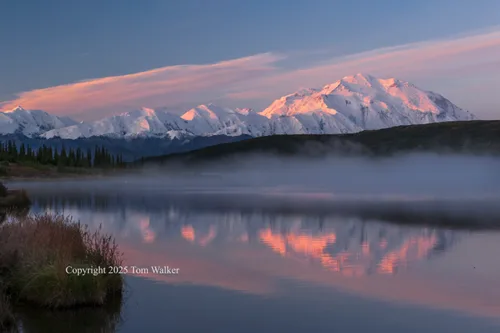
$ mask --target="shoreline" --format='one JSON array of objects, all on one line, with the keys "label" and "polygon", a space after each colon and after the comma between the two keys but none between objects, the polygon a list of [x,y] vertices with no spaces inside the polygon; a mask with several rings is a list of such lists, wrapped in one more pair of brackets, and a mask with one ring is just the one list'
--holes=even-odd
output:
[{"label": "shoreline", "polygon": [[58,175],[36,176],[16,176],[4,177],[0,177],[0,182],[6,182],[6,183],[14,181],[38,181],[36,182],[42,181],[65,180],[69,180],[95,178],[99,178],[110,177],[105,175],[95,174],[97,175]]},{"label": "shoreline", "polygon": [[22,166],[16,166],[8,168],[7,174],[0,175],[0,182],[37,181],[71,180],[84,179],[95,179],[106,178],[124,174],[126,173],[124,169],[117,169],[113,170],[97,169],[76,170],[76,172],[72,170],[64,171],[59,171],[56,169],[51,169],[39,170],[34,168]]}]

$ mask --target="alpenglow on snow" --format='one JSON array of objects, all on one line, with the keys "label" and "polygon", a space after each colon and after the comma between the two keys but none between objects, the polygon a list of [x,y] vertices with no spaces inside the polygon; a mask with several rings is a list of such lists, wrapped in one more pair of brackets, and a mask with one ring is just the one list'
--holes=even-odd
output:
[{"label": "alpenglow on snow", "polygon": [[410,83],[393,78],[379,79],[370,75],[356,74],[341,79],[320,89],[304,89],[276,100],[260,113],[250,109],[231,109],[211,104],[201,105],[189,110],[180,116],[163,108],[158,110],[143,108],[91,122],[77,122],[66,117],[55,117],[43,111],[35,110],[28,111],[18,107],[12,111],[0,113],[0,134],[21,133],[30,137],[73,139],[101,136],[116,138],[132,138],[136,137],[183,138],[198,136],[226,135],[231,136],[249,135],[254,137],[278,134],[339,134],[386,128],[396,126],[451,121],[465,121],[477,119],[473,114],[457,106],[441,95],[433,92],[420,89]]}]

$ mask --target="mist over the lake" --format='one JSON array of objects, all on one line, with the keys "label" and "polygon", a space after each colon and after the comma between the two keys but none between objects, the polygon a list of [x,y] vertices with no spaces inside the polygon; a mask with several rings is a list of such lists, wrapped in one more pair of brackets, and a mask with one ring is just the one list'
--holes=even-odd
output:
[{"label": "mist over the lake", "polygon": [[84,193],[108,197],[119,197],[130,205],[157,205],[161,208],[173,203],[179,208],[213,210],[221,209],[261,210],[315,214],[334,213],[398,220],[433,221],[438,219],[453,220],[453,223],[496,226],[500,217],[500,159],[491,157],[447,155],[413,154],[405,156],[386,158],[327,158],[323,159],[279,158],[264,156],[256,156],[198,166],[159,166],[140,169],[124,176],[96,179],[87,179],[10,183],[9,186],[26,188],[32,195],[63,194],[68,197]]},{"label": "mist over the lake", "polygon": [[[126,191],[135,192],[141,190],[193,191],[211,189],[237,189],[247,192],[256,192],[273,189],[290,193],[290,190],[313,192],[325,192],[337,194],[370,195],[384,196],[389,195],[418,195],[443,199],[450,198],[465,198],[476,199],[481,197],[500,194],[500,158],[480,156],[416,154],[386,158],[334,157],[321,159],[291,158],[283,158],[264,156],[254,156],[200,165],[151,166],[133,171],[126,175],[107,178],[58,181],[57,187],[46,190],[67,190]],[[44,187],[44,182],[32,182],[24,184],[31,188]]]}]

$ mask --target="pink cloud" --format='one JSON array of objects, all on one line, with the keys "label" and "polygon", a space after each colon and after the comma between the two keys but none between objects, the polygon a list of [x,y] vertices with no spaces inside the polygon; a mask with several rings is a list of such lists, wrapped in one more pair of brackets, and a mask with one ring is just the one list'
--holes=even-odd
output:
[{"label": "pink cloud", "polygon": [[282,57],[278,55],[268,53],[206,65],[186,65],[165,67],[143,72],[119,76],[92,79],[74,83],[19,93],[18,99],[2,103],[1,110],[8,110],[18,105],[22,105],[25,109],[42,109],[58,114],[72,115],[91,110],[110,109],[125,106],[129,108],[145,106],[157,107],[166,104],[173,104],[180,103],[189,98],[189,94],[198,94],[208,91],[212,94],[218,93],[214,87],[226,87],[241,81],[258,76],[273,70],[272,64]]},{"label": "pink cloud", "polygon": [[500,53],[500,30],[477,35],[464,37],[448,40],[442,40],[410,44],[380,49],[362,53],[329,59],[318,65],[287,72],[272,76],[258,82],[262,92],[268,91],[271,87],[284,87],[289,91],[305,85],[314,87],[332,82],[346,75],[350,75],[360,72],[366,72],[381,76],[412,77],[432,76],[436,71],[450,73],[456,69],[471,66],[476,66],[493,61],[497,61]]},{"label": "pink cloud", "polygon": [[[282,95],[290,93],[301,87],[318,87],[348,75],[363,72],[383,77],[395,77],[410,81],[425,89],[434,90],[443,94],[452,100],[464,101],[463,88],[459,91],[451,80],[461,80],[463,84],[472,86],[479,83],[474,77],[489,81],[500,76],[495,69],[500,51],[500,28],[472,35],[389,47],[361,53],[327,59],[313,65],[297,69],[280,68],[279,63],[285,56],[268,53],[206,65],[189,65],[165,67],[139,73],[95,79],[20,93],[17,98],[0,104],[1,110],[8,110],[17,105],[30,109],[42,109],[56,114],[75,115],[88,119],[97,118],[143,106],[150,107],[190,105],[212,101],[243,107],[265,106]],[[461,106],[477,112],[472,97]],[[306,57],[304,52],[288,54],[289,59]],[[487,86],[489,96],[494,97],[493,87]],[[489,105],[493,103],[482,101],[483,105]],[[311,50],[311,56],[319,52]]]}]

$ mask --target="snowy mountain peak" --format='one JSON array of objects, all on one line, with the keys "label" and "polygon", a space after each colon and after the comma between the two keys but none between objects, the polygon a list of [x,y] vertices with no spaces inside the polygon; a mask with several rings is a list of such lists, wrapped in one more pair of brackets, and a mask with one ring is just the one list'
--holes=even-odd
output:
[{"label": "snowy mountain peak", "polygon": [[416,86],[411,83],[394,78],[385,78],[381,79],[369,74],[358,73],[358,74],[351,76],[347,76],[338,81],[331,85],[342,86],[354,92],[360,92],[363,87],[376,90],[382,90],[386,91],[391,88],[414,88],[420,90]]},{"label": "snowy mountain peak", "polygon": [[150,108],[142,107],[140,110],[141,113],[148,116],[156,116],[156,112],[155,110]]},{"label": "snowy mountain peak", "polygon": [[256,113],[254,109],[248,108],[236,108],[235,111],[240,114],[244,115],[253,114],[251,113]]},{"label": "snowy mountain peak", "polygon": [[382,89],[399,84],[401,81],[394,78],[379,79],[372,75],[363,73],[359,73],[351,76],[346,76],[339,80],[331,84],[325,85],[322,90],[323,92],[332,93],[337,87],[339,91],[345,90],[353,92],[359,92],[363,90],[363,88],[368,89]]},{"label": "snowy mountain peak", "polygon": [[157,111],[154,111],[156,110],[149,108],[143,107],[138,109],[126,112],[120,113],[119,115],[113,116],[116,117],[156,117]]},{"label": "snowy mountain peak", "polygon": [[460,108],[439,94],[421,89],[410,83],[393,78],[377,78],[369,74],[359,73],[352,76],[346,76],[319,89],[311,88],[303,88],[277,99],[261,112],[250,109],[232,109],[216,105],[212,103],[198,105],[179,116],[180,112],[171,112],[164,108],[155,109],[142,108],[103,119],[98,121],[78,123],[68,118],[52,116],[43,111],[35,110],[28,111],[18,107],[7,113],[0,113],[0,133],[10,133],[21,132],[28,136],[41,135],[46,138],[59,137],[69,139],[97,136],[105,136],[117,138],[154,137],[182,138],[196,136],[228,135],[233,136],[245,135],[260,136],[279,134],[328,134],[351,133],[369,129],[378,129],[401,125],[420,124],[447,121],[460,121],[477,119],[473,114]]},{"label": "snowy mountain peak", "polygon": [[20,112],[25,111],[26,111],[22,106],[18,105],[12,109],[8,111],[4,111],[7,113],[17,112],[22,111]]},{"label": "snowy mountain peak", "polygon": [[60,117],[48,114],[49,113],[39,110],[27,110],[20,106],[16,106],[12,110],[0,113],[0,134],[8,134],[21,133],[30,137],[39,135],[53,129],[62,128],[76,124],[76,121],[66,117]]},{"label": "snowy mountain peak", "polygon": [[[294,97],[300,97],[309,96],[314,93],[318,92],[318,89],[312,88],[301,88],[293,94]],[[288,95],[291,96],[293,96],[292,95]]]},{"label": "snowy mountain peak", "polygon": [[359,73],[356,74],[351,76],[347,76],[343,77],[340,81],[349,83],[358,84],[369,86],[373,85],[372,84],[372,81],[376,81],[377,79],[373,76],[369,74]]},{"label": "snowy mountain peak", "polygon": [[301,88],[295,92],[291,94],[286,95],[280,98],[281,100],[288,101],[292,101],[298,98],[302,98],[308,96],[309,96],[317,92],[318,92],[318,90],[313,88]]},{"label": "snowy mountain peak", "polygon": [[[338,92],[343,91],[355,92],[364,93],[368,93],[372,89],[380,89],[380,84],[379,80],[373,76],[368,74],[359,73],[352,76],[346,76],[341,79],[330,86],[335,86]],[[331,93],[335,90],[331,88],[330,93]]]},{"label": "snowy mountain peak", "polygon": [[218,119],[218,115],[223,114],[226,110],[211,103],[207,104],[203,104],[191,109],[182,115],[181,118],[187,121],[191,121],[196,118],[203,118]]},{"label": "snowy mountain peak", "polygon": [[200,105],[184,113],[181,117],[187,124],[187,129],[192,133],[196,135],[224,135],[237,136],[242,134],[257,136],[267,133],[265,128],[267,124],[264,117],[261,116],[249,109],[232,109],[218,106],[212,103],[205,105]]},{"label": "snowy mountain peak", "polygon": [[294,94],[284,96],[276,100],[260,114],[270,119],[281,117],[293,117],[295,123],[299,122],[305,127],[304,131],[311,133],[344,133],[368,129],[377,129],[394,126],[458,120],[472,120],[477,118],[469,112],[458,107],[440,95],[419,89],[413,84],[393,78],[380,79],[368,74],[359,73],[352,76],[347,76],[318,90],[314,89],[302,90]]}]

